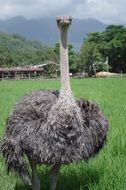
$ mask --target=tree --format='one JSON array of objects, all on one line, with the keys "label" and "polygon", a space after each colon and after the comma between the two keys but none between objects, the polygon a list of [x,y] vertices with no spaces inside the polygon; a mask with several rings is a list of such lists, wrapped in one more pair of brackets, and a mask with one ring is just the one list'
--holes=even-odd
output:
[{"label": "tree", "polygon": [[106,28],[106,29],[102,34],[102,46],[101,51],[103,55],[104,56],[108,56],[109,60],[109,63],[112,68],[112,71],[115,72],[122,72],[120,71],[126,72],[126,53],[125,55],[126,49],[126,28],[124,26],[118,25],[120,26],[111,25]]},{"label": "tree", "polygon": [[88,74],[93,73],[90,71],[93,71],[93,65],[97,65],[96,71],[97,69],[97,71],[102,68],[105,69],[104,64],[107,56],[109,61],[109,67],[110,65],[112,71],[115,72],[126,72],[126,29],[124,26],[118,25],[120,26],[113,25],[109,25],[104,32],[99,32],[89,33],[83,44],[81,48],[81,54],[80,52],[81,60],[81,65],[82,63],[84,69],[87,70]]},{"label": "tree", "polygon": [[96,70],[98,71],[98,67],[96,68],[96,65],[99,63],[104,61],[102,55],[99,50],[100,46],[100,34],[98,33],[89,33],[87,36],[87,37],[84,42],[81,48],[80,55],[81,66],[82,64],[83,66],[83,70],[87,72],[89,76],[91,76],[95,75]]},{"label": "tree", "polygon": [[9,66],[10,65],[8,64],[13,62],[13,59],[10,51],[9,48],[3,45],[1,46],[0,47],[0,67],[1,67]]}]

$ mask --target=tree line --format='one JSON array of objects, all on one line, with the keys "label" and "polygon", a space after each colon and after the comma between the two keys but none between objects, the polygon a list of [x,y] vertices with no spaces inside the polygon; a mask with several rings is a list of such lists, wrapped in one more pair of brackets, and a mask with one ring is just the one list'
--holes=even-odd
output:
[{"label": "tree line", "polygon": [[[126,28],[121,25],[110,25],[106,27],[105,31],[101,32],[96,32],[88,33],[82,44],[81,48],[79,52],[75,51],[74,47],[70,43],[68,47],[69,49],[69,56],[70,72],[74,73],[81,72],[85,72],[91,75],[95,72],[106,70],[106,61],[108,61],[110,71],[119,73],[121,72],[126,73]],[[22,66],[33,65],[41,63],[46,60],[51,60],[59,64],[59,43],[55,43],[54,47],[45,46],[41,43],[37,41],[33,41],[27,40],[23,37],[16,34],[8,35],[10,34],[0,33],[0,67],[5,67]]]},{"label": "tree line", "polygon": [[118,25],[119,26],[113,25],[109,25],[104,32],[96,32],[87,34],[87,36],[81,48],[80,57],[80,59],[81,63],[88,72],[91,73],[94,68],[98,71],[103,70],[105,70],[106,66],[104,63],[105,63],[107,59],[108,62],[110,71],[115,72],[121,72],[125,73],[126,71],[126,29],[124,26]]}]

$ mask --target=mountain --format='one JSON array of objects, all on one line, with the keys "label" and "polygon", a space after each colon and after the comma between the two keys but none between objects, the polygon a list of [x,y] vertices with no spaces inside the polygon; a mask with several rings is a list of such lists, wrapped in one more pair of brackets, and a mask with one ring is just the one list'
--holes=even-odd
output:
[{"label": "mountain", "polygon": [[[55,18],[51,18],[31,19],[26,19],[23,17],[19,16],[6,20],[2,21],[1,19],[0,24],[0,31],[12,33],[16,33],[21,35],[31,40],[38,40],[46,44],[50,44],[51,45],[59,41],[58,32],[58,30],[57,30]],[[77,19],[73,19],[73,22],[71,28],[70,26],[69,39],[70,43],[72,43],[77,49],[82,43],[84,38],[88,32],[93,32],[102,31],[105,29],[106,25],[103,23],[97,20],[93,19],[87,19],[81,20]]]}]

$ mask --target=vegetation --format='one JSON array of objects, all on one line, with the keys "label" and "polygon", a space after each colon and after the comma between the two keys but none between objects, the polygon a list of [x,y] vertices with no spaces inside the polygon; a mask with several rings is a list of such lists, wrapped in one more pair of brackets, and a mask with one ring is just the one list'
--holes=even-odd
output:
[{"label": "vegetation", "polygon": [[102,32],[98,32],[90,33],[88,34],[86,39],[85,39],[81,49],[80,57],[81,59],[81,63],[84,67],[84,68],[88,73],[92,73],[94,70],[94,66],[96,70],[97,71],[105,70],[105,64],[106,58],[108,58],[108,62],[112,72],[121,72],[125,73],[126,71],[126,28],[122,26],[110,25],[106,28],[106,30]]},{"label": "vegetation", "polygon": [[31,41],[27,40],[23,37],[20,36],[16,34],[12,34],[12,35],[5,33],[0,33],[0,67],[6,67],[21,66],[36,65],[41,63],[46,60],[57,61],[57,59],[56,55],[51,47],[47,46],[43,46],[40,42],[36,41]]},{"label": "vegetation", "polygon": [[[91,100],[95,100],[102,108],[105,114],[109,121],[110,127],[108,134],[108,139],[106,145],[96,157],[91,159],[86,163],[83,161],[77,164],[72,164],[62,167],[59,178],[57,190],[122,190],[126,190],[126,166],[125,162],[126,158],[126,143],[125,139],[126,135],[125,125],[126,121],[126,103],[126,90],[125,86],[126,82],[126,78],[120,77],[122,78],[118,78],[90,79],[71,80],[72,88],[75,96],[79,97],[83,96]],[[59,88],[60,84],[59,80],[44,80],[34,81],[1,81],[0,84],[0,136],[1,139],[5,130],[5,125],[6,119],[16,101],[25,93],[30,90],[38,89],[43,88]],[[14,174],[7,175],[2,156],[0,156],[0,190],[30,190],[29,188],[21,183],[19,179],[16,178]],[[41,190],[45,190],[49,189],[49,185],[47,175],[49,171],[49,167],[42,166],[38,168],[39,170],[39,174],[41,178]]]},{"label": "vegetation", "polygon": [[[102,32],[98,32],[88,33],[86,38],[85,38],[81,48],[80,52],[76,52],[71,44],[69,44],[69,55],[70,73],[74,73],[86,71],[89,75],[93,76],[94,72],[106,70],[106,66],[105,63],[108,58],[109,70],[113,72],[126,73],[126,29],[124,26],[110,25]],[[8,35],[10,34],[0,32],[0,67],[24,66],[32,65],[36,65],[41,63],[46,60],[51,60],[59,63],[59,43],[56,43],[54,47],[45,46],[37,41],[33,41],[27,40],[23,37],[16,34]]]}]

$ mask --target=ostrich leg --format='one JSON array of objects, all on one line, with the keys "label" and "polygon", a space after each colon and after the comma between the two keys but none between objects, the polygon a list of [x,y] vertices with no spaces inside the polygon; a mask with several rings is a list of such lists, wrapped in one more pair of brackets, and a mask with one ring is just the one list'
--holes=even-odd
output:
[{"label": "ostrich leg", "polygon": [[32,170],[32,190],[40,190],[40,182],[39,178],[37,174],[36,163],[35,165],[34,161],[30,160],[32,159],[28,157],[29,162]]},{"label": "ostrich leg", "polygon": [[38,177],[37,172],[36,166],[34,163],[32,166],[32,189],[35,190],[40,190],[40,181]]},{"label": "ostrich leg", "polygon": [[50,190],[56,190],[56,186],[58,177],[59,169],[60,171],[61,164],[56,164],[52,166],[50,173]]}]

